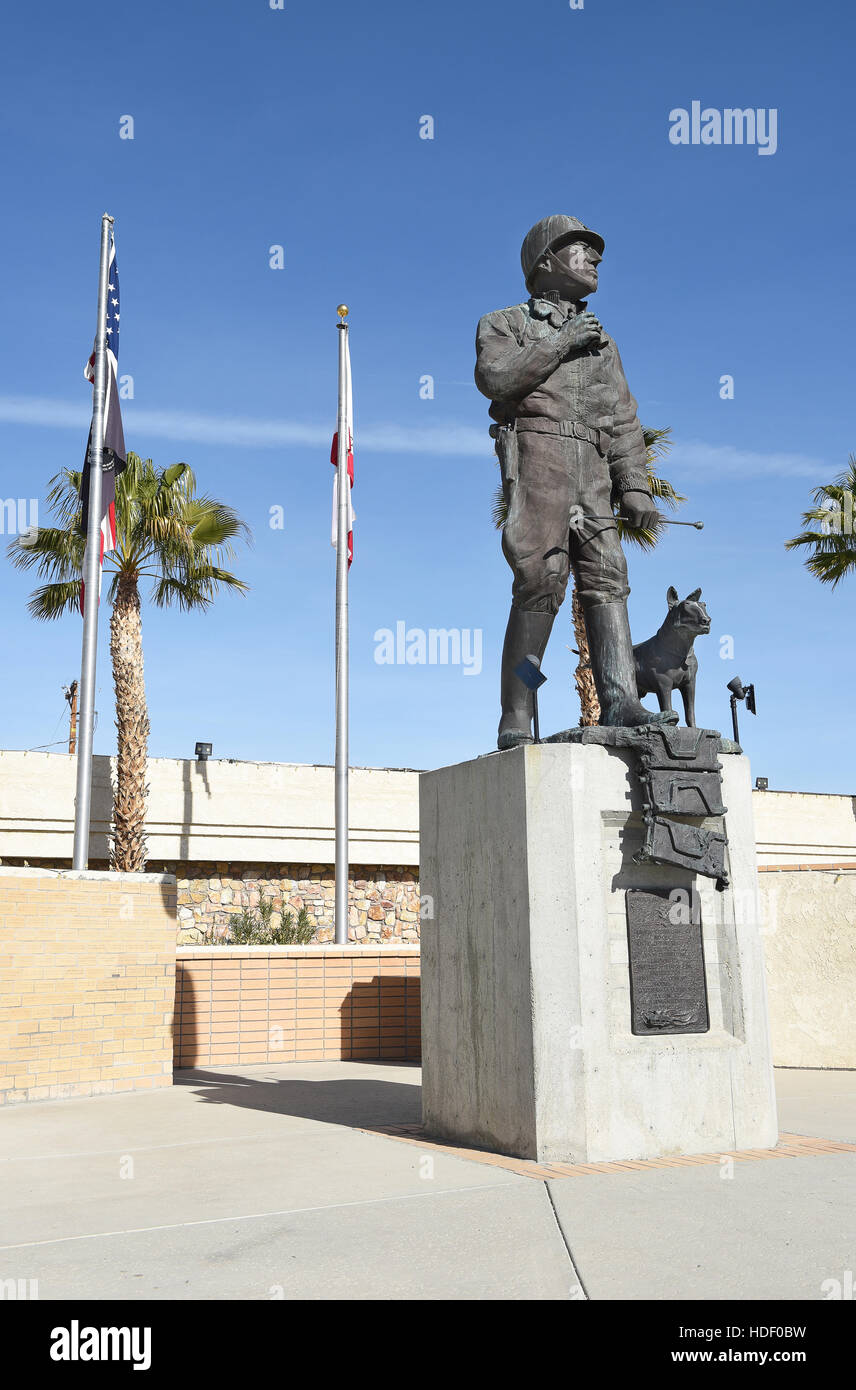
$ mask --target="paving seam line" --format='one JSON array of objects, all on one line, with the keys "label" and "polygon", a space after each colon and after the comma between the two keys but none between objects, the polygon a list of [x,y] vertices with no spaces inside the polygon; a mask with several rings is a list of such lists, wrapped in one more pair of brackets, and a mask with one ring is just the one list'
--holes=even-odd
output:
[{"label": "paving seam line", "polygon": [[[270,1142],[282,1143],[282,1134],[266,1131],[247,1134],[225,1135],[214,1135],[179,1141],[172,1141],[159,1144],[127,1144],[108,1149],[89,1151],[74,1151],[58,1154],[51,1152],[42,1154],[0,1155],[0,1165],[14,1162],[101,1157],[110,1157],[125,1153],[153,1152],[181,1147],[191,1147],[215,1143]],[[304,1120],[311,1126],[318,1124],[355,1133],[381,1134],[388,1137],[383,1129],[357,1126],[346,1121],[323,1120],[302,1116],[285,1118]],[[291,1133],[306,1134],[314,1131],[301,1129]],[[281,1113],[269,1110],[268,1115]]]},{"label": "paving seam line", "polygon": [[494,1191],[502,1187],[515,1185],[515,1180],[505,1182],[491,1183],[434,1191],[399,1194],[395,1196],[370,1198],[346,1202],[336,1202],[301,1208],[288,1208],[256,1213],[226,1215],[221,1217],[160,1224],[153,1226],[84,1233],[9,1244],[0,1246],[0,1253],[17,1249],[32,1248],[57,1244],[174,1230],[218,1224],[285,1217],[429,1198],[435,1198],[479,1191]]},{"label": "paving seam line", "polygon": [[590,1297],[575,1262],[568,1237],[555,1204],[549,1180],[544,1179],[543,1185],[559,1236],[566,1251],[570,1266],[585,1301],[590,1301]]}]

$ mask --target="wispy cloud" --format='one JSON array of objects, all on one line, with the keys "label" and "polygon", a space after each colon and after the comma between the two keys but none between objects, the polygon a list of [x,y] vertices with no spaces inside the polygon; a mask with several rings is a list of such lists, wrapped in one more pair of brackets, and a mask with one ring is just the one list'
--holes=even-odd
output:
[{"label": "wispy cloud", "polygon": [[[123,405],[123,416],[128,443],[133,446],[135,434],[141,441],[146,435],[181,442],[277,449],[299,446],[329,448],[331,433],[330,424],[152,410]],[[390,423],[358,426],[358,444],[365,450],[393,453],[492,456],[492,445],[486,429],[452,423],[439,423],[413,428]],[[50,428],[87,430],[90,413],[84,404],[37,397],[0,396],[0,422]]]},{"label": "wispy cloud", "polygon": [[722,477],[737,478],[779,476],[819,478],[829,472],[829,463],[822,459],[798,453],[774,452],[766,453],[742,449],[726,445],[711,445],[698,441],[676,441],[663,470],[667,475],[677,467],[701,475],[699,481],[715,482]]},{"label": "wispy cloud", "polygon": [[[144,409],[126,403],[122,410],[129,444],[138,441],[145,450],[145,436],[161,438],[176,442],[267,449],[298,447],[328,448],[331,435],[330,424]],[[782,476],[818,478],[830,470],[825,460],[798,453],[749,451],[732,446],[676,440],[669,461],[672,467],[694,472],[701,482],[721,478]],[[384,422],[362,426],[357,420],[357,444],[363,450],[393,453],[492,457],[492,445],[485,428],[450,422],[441,422],[413,427]],[[85,431],[90,420],[86,403],[25,396],[0,396],[0,423]]]}]

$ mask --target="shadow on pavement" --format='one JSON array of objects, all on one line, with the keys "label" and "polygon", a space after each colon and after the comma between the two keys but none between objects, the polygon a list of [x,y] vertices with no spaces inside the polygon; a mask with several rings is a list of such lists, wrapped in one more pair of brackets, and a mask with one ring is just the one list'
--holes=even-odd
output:
[{"label": "shadow on pavement", "polygon": [[[418,1123],[421,1119],[421,1091],[418,1085],[369,1078],[310,1080],[292,1078],[260,1077],[195,1069],[175,1073],[174,1085],[197,1089],[194,1093],[205,1103],[235,1106],[341,1125],[354,1126]],[[402,1073],[418,1069],[401,1063]]]}]

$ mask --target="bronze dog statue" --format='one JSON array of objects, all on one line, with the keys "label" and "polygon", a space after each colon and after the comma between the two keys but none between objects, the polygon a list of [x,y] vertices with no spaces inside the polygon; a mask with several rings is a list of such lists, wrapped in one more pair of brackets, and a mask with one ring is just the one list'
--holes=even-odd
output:
[{"label": "bronze dog statue", "polygon": [[675,588],[671,585],[667,591],[668,612],[664,622],[653,637],[633,647],[637,688],[640,698],[650,693],[657,695],[660,711],[672,711],[672,693],[676,688],[681,693],[687,727],[696,728],[694,702],[698,661],[693,650],[694,637],[710,633],[711,620],[704,603],[700,602],[701,588],[696,589],[680,602]]}]

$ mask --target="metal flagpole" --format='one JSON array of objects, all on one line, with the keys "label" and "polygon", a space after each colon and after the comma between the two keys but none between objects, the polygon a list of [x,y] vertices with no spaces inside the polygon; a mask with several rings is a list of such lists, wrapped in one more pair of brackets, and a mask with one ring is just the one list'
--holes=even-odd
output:
[{"label": "metal flagpole", "polygon": [[347,412],[348,388],[348,306],[340,305],[337,310],[339,317],[338,385],[337,524],[336,581],[336,712],[335,778],[335,940],[337,944],[348,944],[349,884],[348,821],[348,539],[350,524],[348,461],[349,423]]},{"label": "metal flagpole", "polygon": [[106,321],[110,236],[114,219],[105,213],[102,218],[92,417],[88,462],[89,501],[84,582],[85,586],[80,691],[80,704],[73,860],[73,869],[82,870],[87,868],[91,807],[91,784],[100,569],[100,547],[102,488],[102,462],[107,370],[106,345]]}]

